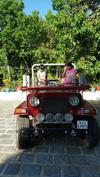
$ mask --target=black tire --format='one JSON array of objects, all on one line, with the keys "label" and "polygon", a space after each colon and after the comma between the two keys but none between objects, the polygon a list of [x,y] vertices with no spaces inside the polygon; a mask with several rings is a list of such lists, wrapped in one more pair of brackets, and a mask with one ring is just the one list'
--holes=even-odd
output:
[{"label": "black tire", "polygon": [[32,132],[30,127],[29,118],[27,117],[22,117],[18,116],[17,118],[16,125],[16,141],[17,147],[20,149],[24,149],[32,147],[31,146],[31,138]]},{"label": "black tire", "polygon": [[84,140],[85,140],[85,146],[90,149],[95,147],[96,146],[97,146],[100,140],[100,129],[96,119],[94,118],[88,118],[90,119],[89,122],[89,128],[88,133]]}]

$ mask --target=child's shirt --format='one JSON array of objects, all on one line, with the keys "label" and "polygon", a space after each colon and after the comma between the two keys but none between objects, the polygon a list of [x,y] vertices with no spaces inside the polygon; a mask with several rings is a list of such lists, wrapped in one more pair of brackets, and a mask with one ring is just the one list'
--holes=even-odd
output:
[{"label": "child's shirt", "polygon": [[76,69],[75,68],[71,68],[71,69],[66,70],[65,74],[63,75],[65,75],[63,81],[63,85],[67,84],[71,84],[76,83]]}]

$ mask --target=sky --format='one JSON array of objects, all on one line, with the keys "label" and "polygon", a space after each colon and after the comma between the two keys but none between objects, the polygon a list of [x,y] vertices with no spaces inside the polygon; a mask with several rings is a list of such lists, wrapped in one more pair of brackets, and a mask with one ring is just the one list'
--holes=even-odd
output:
[{"label": "sky", "polygon": [[45,16],[45,14],[49,11],[47,10],[52,10],[53,12],[52,4],[52,0],[23,0],[25,8],[24,7],[24,11],[27,15],[33,13],[31,12],[35,10],[39,11],[39,15],[43,17]]}]

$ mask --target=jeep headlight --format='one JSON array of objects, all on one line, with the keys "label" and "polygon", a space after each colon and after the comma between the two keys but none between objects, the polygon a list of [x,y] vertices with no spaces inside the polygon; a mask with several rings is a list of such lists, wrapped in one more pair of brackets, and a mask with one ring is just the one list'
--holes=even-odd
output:
[{"label": "jeep headlight", "polygon": [[63,114],[59,113],[57,113],[54,118],[55,120],[55,122],[62,122],[63,120]]},{"label": "jeep headlight", "polygon": [[38,113],[36,116],[36,121],[37,119],[38,123],[42,123],[44,120],[44,114],[42,113]]},{"label": "jeep headlight", "polygon": [[71,122],[73,119],[73,115],[69,113],[66,113],[64,116],[65,121],[67,122]]},{"label": "jeep headlight", "polygon": [[30,96],[29,103],[33,106],[38,106],[40,102],[38,98],[36,96],[32,96],[31,98]]},{"label": "jeep headlight", "polygon": [[69,103],[73,106],[78,106],[80,102],[80,99],[76,96],[72,95],[74,96],[70,96],[69,99]]},{"label": "jeep headlight", "polygon": [[54,121],[54,115],[51,113],[47,113],[49,114],[46,114],[45,118],[46,122],[49,122],[50,123]]}]

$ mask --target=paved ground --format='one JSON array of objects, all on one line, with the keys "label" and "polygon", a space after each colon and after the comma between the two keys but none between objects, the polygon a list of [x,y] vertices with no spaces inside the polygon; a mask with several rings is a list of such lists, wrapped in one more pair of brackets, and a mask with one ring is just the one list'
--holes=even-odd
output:
[{"label": "paved ground", "polygon": [[[16,149],[15,128],[15,117],[13,114],[16,105],[18,105],[19,101],[1,101],[0,104],[0,177],[100,177],[100,143],[95,149],[89,150],[85,149],[80,143],[81,142],[77,139],[61,137],[48,139],[47,141],[43,140],[40,144],[36,146],[31,149],[23,151]],[[99,114],[100,106],[96,104],[98,114],[97,118],[99,123],[100,123],[100,119]]]}]

